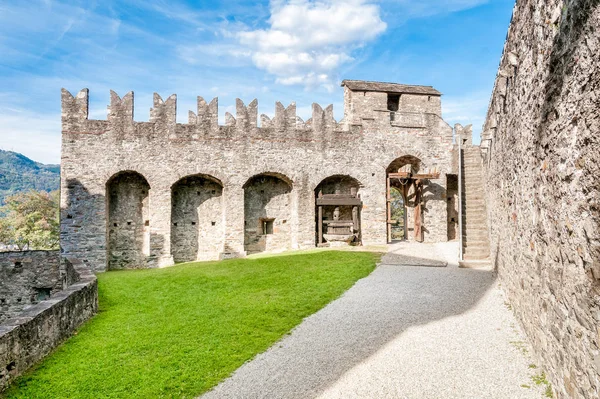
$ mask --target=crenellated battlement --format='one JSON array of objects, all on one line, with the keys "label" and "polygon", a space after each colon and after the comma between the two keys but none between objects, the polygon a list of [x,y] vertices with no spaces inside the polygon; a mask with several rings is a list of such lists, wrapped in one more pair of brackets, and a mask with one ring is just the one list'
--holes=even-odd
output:
[{"label": "crenellated battlement", "polygon": [[[276,102],[274,115],[272,119],[265,114],[261,114],[259,125],[258,100],[254,99],[247,106],[241,99],[237,98],[235,116],[226,111],[224,125],[219,125],[218,116],[218,98],[213,98],[209,103],[201,96],[197,96],[197,111],[188,110],[188,122],[184,123],[177,123],[177,95],[173,94],[164,100],[158,93],[153,94],[153,106],[150,110],[149,123],[154,124],[158,130],[167,130],[169,139],[185,139],[181,133],[193,131],[192,138],[198,138],[201,134],[209,135],[223,129],[228,129],[238,133],[249,133],[269,130],[281,134],[295,130],[320,132],[349,131],[349,126],[334,120],[332,104],[323,109],[319,104],[312,103],[312,117],[305,121],[296,114],[296,103],[293,102],[286,107],[280,102]],[[134,92],[129,92],[121,97],[114,91],[110,90],[110,102],[106,120],[88,120],[89,89],[82,89],[75,97],[68,90],[62,89],[62,111],[63,131],[73,133],[78,131],[87,132],[82,125],[86,122],[95,122],[96,128],[98,123],[109,123],[104,132],[116,131],[122,134],[133,133],[135,124],[144,123],[134,121]],[[73,125],[79,127],[74,129]]]},{"label": "crenellated battlement", "polygon": [[[441,117],[439,93],[433,89],[401,85],[346,82],[344,86],[344,115],[342,120],[335,120],[333,105],[312,104],[310,115],[299,117],[297,103],[276,102],[266,115],[256,99],[235,99],[235,108],[219,112],[219,100],[198,97],[194,109],[188,110],[185,120],[178,120],[177,96],[154,94],[147,121],[135,121],[135,97],[133,92],[121,95],[111,90],[106,120],[88,119],[88,90],[84,89],[75,95],[62,91],[62,152],[61,156],[62,246],[67,254],[81,256],[89,260],[95,270],[126,267],[159,267],[186,260],[230,258],[254,252],[314,247],[316,234],[315,195],[322,189],[326,195],[347,194],[360,189],[362,210],[350,208],[341,210],[343,220],[353,220],[353,240],[383,244],[386,239],[386,214],[385,182],[388,169],[396,172],[404,159],[418,160],[423,169],[451,173],[453,130]],[[432,184],[427,194],[427,240],[445,240],[447,236],[445,181],[441,179]],[[332,220],[334,209],[325,207],[323,217]]]}]

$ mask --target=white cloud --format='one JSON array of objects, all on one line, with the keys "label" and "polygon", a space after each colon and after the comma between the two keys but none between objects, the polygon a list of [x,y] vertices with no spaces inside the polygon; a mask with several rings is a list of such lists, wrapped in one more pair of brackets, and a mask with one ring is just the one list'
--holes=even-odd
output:
[{"label": "white cloud", "polygon": [[381,20],[379,7],[363,0],[327,0],[319,1],[297,0],[273,1],[271,5],[271,16],[268,21],[270,28],[240,32],[238,36],[240,44],[252,51],[252,60],[256,66],[275,76],[278,83],[286,85],[302,84],[308,87],[323,86],[332,90],[334,79],[333,73],[343,64],[353,59],[350,52],[385,31],[387,24]]}]

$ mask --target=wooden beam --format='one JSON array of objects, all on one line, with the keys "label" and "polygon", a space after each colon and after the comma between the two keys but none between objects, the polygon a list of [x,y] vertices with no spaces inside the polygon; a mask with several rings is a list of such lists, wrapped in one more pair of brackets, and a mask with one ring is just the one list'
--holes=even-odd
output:
[{"label": "wooden beam", "polygon": [[[386,220],[390,220],[391,218],[391,183],[391,179],[389,174],[386,179]],[[392,242],[392,228],[391,224],[386,222],[387,230],[387,242],[390,243]]]},{"label": "wooden beam", "polygon": [[323,198],[319,198],[316,200],[317,206],[358,206],[362,205],[362,200],[355,198],[347,197],[333,198],[329,198],[325,197]]},{"label": "wooden beam", "polygon": [[440,173],[418,174],[412,175],[411,173],[407,172],[400,172],[396,173],[391,173],[387,175],[391,178],[398,179],[439,179],[440,177]]}]

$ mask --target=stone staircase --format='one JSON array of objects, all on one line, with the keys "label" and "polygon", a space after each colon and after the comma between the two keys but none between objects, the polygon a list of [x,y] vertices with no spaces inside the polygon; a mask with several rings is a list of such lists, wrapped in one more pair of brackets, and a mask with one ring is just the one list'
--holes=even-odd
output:
[{"label": "stone staircase", "polygon": [[463,201],[462,206],[463,232],[463,253],[465,261],[484,260],[489,259],[490,251],[488,232],[486,206],[485,201],[483,179],[483,168],[481,155],[479,146],[467,146],[463,148]]}]

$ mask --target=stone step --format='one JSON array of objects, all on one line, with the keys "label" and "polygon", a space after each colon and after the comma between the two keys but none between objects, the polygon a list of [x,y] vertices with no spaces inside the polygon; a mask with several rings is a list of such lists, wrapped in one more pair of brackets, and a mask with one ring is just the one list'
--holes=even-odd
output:
[{"label": "stone step", "polygon": [[489,257],[490,251],[488,250],[470,250],[466,247],[464,254],[465,257],[473,258],[478,259],[483,259]]},{"label": "stone step", "polygon": [[487,259],[463,259],[465,260],[459,262],[459,268],[478,269],[492,269],[492,266],[490,260],[486,258]]},{"label": "stone step", "polygon": [[472,238],[479,237],[487,238],[488,236],[487,228],[485,227],[478,228],[472,227],[472,228],[468,229],[470,228],[465,229],[463,236],[463,238],[467,238],[472,237]]},{"label": "stone step", "polygon": [[466,246],[475,247],[480,246],[484,246],[484,245],[488,247],[491,245],[488,241],[487,236],[483,237],[483,236],[475,238],[469,236],[465,237],[463,235],[463,244]]}]

